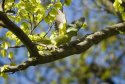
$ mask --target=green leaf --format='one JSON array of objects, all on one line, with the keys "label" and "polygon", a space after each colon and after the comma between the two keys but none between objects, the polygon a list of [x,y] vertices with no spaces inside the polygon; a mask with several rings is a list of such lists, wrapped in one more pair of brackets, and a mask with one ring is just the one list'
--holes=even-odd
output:
[{"label": "green leaf", "polygon": [[21,26],[19,27],[24,28],[29,28],[29,24],[25,22],[22,22]]},{"label": "green leaf", "polygon": [[47,9],[51,8],[54,4],[49,4],[47,7]]},{"label": "green leaf", "polygon": [[87,23],[84,22],[82,25],[83,30],[86,26],[87,28]]},{"label": "green leaf", "polygon": [[41,0],[36,0],[37,3],[41,4]]},{"label": "green leaf", "polygon": [[68,35],[63,35],[61,36],[54,36],[56,37],[52,36],[50,37],[52,44],[56,45],[57,46],[65,44],[71,40],[71,37],[70,39]]},{"label": "green leaf", "polygon": [[42,38],[45,36],[46,32],[42,32],[40,35],[41,39]]},{"label": "green leaf", "polygon": [[59,10],[60,9],[62,8],[62,3],[60,2],[56,2],[54,6],[55,8]]},{"label": "green leaf", "polygon": [[66,33],[66,23],[61,23],[59,26],[59,35],[65,35]]},{"label": "green leaf", "polygon": [[119,8],[119,12],[122,13],[124,12],[124,7],[120,6]]},{"label": "green leaf", "polygon": [[16,63],[12,62],[11,61],[10,66],[16,66]]},{"label": "green leaf", "polygon": [[50,12],[49,15],[52,17],[56,17],[57,13],[58,14],[57,10],[53,8]]},{"label": "green leaf", "polygon": [[5,6],[4,7],[6,11],[11,9],[13,6],[14,0],[6,0],[5,2]]},{"label": "green leaf", "polygon": [[4,58],[7,54],[7,51],[3,49],[2,51],[1,49],[1,54]]},{"label": "green leaf", "polygon": [[117,1],[121,4],[122,4],[122,0],[115,0]]},{"label": "green leaf", "polygon": [[9,52],[8,57],[8,58],[12,59],[14,55],[13,52]]},{"label": "green leaf", "polygon": [[78,29],[76,28],[68,28],[67,31],[68,35],[72,37],[77,35]]},{"label": "green leaf", "polygon": [[71,4],[72,0],[65,0],[65,4],[68,6]]},{"label": "green leaf", "polygon": [[51,0],[51,2],[54,2],[56,0]]},{"label": "green leaf", "polygon": [[121,6],[122,2],[122,0],[115,0],[115,3],[114,1],[113,5],[116,11],[120,12],[121,14],[124,10],[124,7]]},{"label": "green leaf", "polygon": [[54,22],[55,19],[56,18],[51,16],[49,15],[44,18],[44,19],[46,23],[50,24]]},{"label": "green leaf", "polygon": [[38,50],[43,50],[45,48],[42,46],[38,46],[40,45],[37,46]]},{"label": "green leaf", "polygon": [[22,42],[18,39],[16,39],[16,45],[20,45],[21,43]]},{"label": "green leaf", "polygon": [[37,42],[44,44],[51,44],[51,40],[48,38],[39,38],[41,39],[37,40]]},{"label": "green leaf", "polygon": [[49,17],[47,15],[44,19],[46,23],[50,23]]},{"label": "green leaf", "polygon": [[111,72],[108,68],[103,74],[101,78],[104,80],[110,77],[111,76]]},{"label": "green leaf", "polygon": [[18,23],[21,21],[21,17],[17,16],[15,19],[15,22]]},{"label": "green leaf", "polygon": [[1,46],[3,49],[8,49],[8,48],[10,44],[7,42],[3,42]]},{"label": "green leaf", "polygon": [[125,12],[123,12],[122,15],[123,20],[125,20]]}]

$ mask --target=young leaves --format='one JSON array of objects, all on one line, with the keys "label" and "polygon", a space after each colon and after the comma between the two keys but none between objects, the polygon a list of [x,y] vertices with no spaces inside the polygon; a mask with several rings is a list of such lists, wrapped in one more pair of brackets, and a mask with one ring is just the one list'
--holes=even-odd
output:
[{"label": "young leaves", "polygon": [[3,49],[2,49],[0,53],[1,53],[2,57],[6,57],[7,53],[7,51]]},{"label": "young leaves", "polygon": [[124,19],[125,21],[125,10],[124,6],[121,5],[125,3],[125,1],[123,0],[115,0],[114,4],[113,5],[116,11],[121,13],[123,21]]},{"label": "young leaves", "polygon": [[3,49],[7,50],[10,44],[7,42],[3,42],[1,46]]},{"label": "young leaves", "polygon": [[116,11],[120,12],[121,13],[122,13],[124,9],[121,5],[122,4],[122,0],[115,0],[115,1],[113,5]]},{"label": "young leaves", "polygon": [[51,8],[51,9],[48,14],[45,18],[46,19],[44,19],[46,23],[50,24],[53,23],[56,17],[56,15],[59,13],[57,11],[62,8],[62,6],[61,2],[56,2],[55,4],[50,6]]},{"label": "young leaves", "polygon": [[10,44],[8,43],[10,42],[3,42],[1,45],[1,51],[0,52],[3,57],[6,57],[7,55],[7,50]]},{"label": "young leaves", "polygon": [[14,55],[13,52],[9,52],[8,57],[10,59],[12,59]]},{"label": "young leaves", "polygon": [[4,10],[2,11],[6,12],[9,11],[13,8],[15,0],[5,0],[4,5]]}]

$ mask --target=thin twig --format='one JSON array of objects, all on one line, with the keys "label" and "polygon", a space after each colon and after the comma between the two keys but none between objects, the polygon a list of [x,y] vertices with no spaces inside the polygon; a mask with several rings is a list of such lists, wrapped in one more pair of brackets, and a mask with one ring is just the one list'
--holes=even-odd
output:
[{"label": "thin twig", "polygon": [[[25,47],[25,45],[21,45],[17,46],[11,46],[8,48],[18,48]],[[47,46],[44,44],[34,43],[34,45],[39,45],[45,47]]]},{"label": "thin twig", "polygon": [[31,33],[36,29],[39,24],[43,21],[43,19],[37,23],[31,31]]},{"label": "thin twig", "polygon": [[25,45],[21,45],[17,46],[11,46],[8,48],[18,48],[25,47]]},{"label": "thin twig", "polygon": [[46,36],[49,32],[54,24],[53,23],[50,27],[49,25],[49,28],[46,33],[43,37],[43,38],[46,37]]}]

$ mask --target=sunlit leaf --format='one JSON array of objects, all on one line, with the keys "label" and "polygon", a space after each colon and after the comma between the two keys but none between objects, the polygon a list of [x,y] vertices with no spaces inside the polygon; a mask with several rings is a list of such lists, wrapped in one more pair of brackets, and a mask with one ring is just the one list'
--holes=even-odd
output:
[{"label": "sunlit leaf", "polygon": [[87,23],[83,23],[82,25],[82,29],[83,28],[87,27]]},{"label": "sunlit leaf", "polygon": [[62,7],[62,3],[60,2],[56,2],[54,6],[55,6],[56,9],[61,9]]},{"label": "sunlit leaf", "polygon": [[12,53],[14,52],[9,52],[8,57],[8,58],[12,59],[14,54]]},{"label": "sunlit leaf", "polygon": [[7,55],[7,51],[3,49],[0,51],[2,56],[5,57]]},{"label": "sunlit leaf", "polygon": [[10,44],[7,42],[3,42],[1,46],[3,49],[8,49],[8,48]]}]

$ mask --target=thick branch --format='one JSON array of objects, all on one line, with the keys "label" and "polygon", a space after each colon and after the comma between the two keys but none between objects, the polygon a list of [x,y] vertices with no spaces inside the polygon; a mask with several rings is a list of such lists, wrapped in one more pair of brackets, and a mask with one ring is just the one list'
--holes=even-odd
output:
[{"label": "thick branch", "polygon": [[79,54],[86,51],[87,50],[94,45],[100,42],[105,39],[110,37],[114,35],[120,34],[120,32],[125,32],[125,21],[124,23],[120,23],[106,28],[100,31],[98,31],[92,34],[88,35],[87,36],[80,39],[72,42],[67,45],[63,46],[62,46],[55,51],[53,52],[49,55],[46,54],[39,57],[39,59],[29,59],[23,63],[16,66],[8,66],[10,67],[3,72],[14,72],[26,69],[27,68],[30,66],[35,66],[35,65],[48,63],[64,58],[74,54]]},{"label": "thick branch", "polygon": [[8,30],[9,30],[14,34],[18,37],[16,38],[19,38],[24,45],[25,45],[29,52],[31,56],[32,57],[36,57],[34,56],[38,57],[39,56],[38,51],[38,49],[36,47],[24,32],[15,24],[9,19],[5,13],[0,11],[0,21],[2,21]]}]

